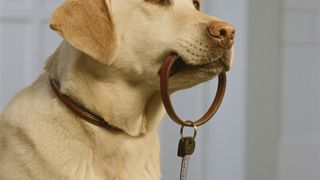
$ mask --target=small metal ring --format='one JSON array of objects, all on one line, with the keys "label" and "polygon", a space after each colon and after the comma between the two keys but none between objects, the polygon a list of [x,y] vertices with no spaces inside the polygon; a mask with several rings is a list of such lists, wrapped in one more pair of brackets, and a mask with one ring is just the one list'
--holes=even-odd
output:
[{"label": "small metal ring", "polygon": [[193,134],[193,138],[196,138],[197,134],[197,127],[194,122],[189,120],[190,121],[185,121],[186,124],[189,124],[187,125],[182,125],[180,131],[180,135],[182,139],[184,137],[183,130],[184,132],[184,128],[185,126],[192,127],[193,127],[194,131]]}]

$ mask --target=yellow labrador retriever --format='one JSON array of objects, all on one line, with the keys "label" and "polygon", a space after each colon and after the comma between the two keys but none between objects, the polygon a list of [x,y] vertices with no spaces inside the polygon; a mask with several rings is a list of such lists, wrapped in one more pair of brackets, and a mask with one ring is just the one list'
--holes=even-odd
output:
[{"label": "yellow labrador retriever", "polygon": [[[199,0],[66,0],[54,13],[50,26],[64,38],[63,42],[48,60],[44,73],[30,86],[18,93],[1,114],[0,128],[0,180],[42,180],[46,179],[65,180],[156,180],[161,178],[159,158],[159,139],[157,129],[165,113],[159,93],[159,71],[166,56],[173,52],[181,56],[170,81],[171,92],[190,87],[213,78],[219,73],[230,68],[232,60],[234,29],[231,25],[217,18],[199,12]],[[55,82],[59,94],[84,108],[86,112],[100,117],[106,126],[98,126],[85,120],[66,105],[54,92],[50,83]]]}]

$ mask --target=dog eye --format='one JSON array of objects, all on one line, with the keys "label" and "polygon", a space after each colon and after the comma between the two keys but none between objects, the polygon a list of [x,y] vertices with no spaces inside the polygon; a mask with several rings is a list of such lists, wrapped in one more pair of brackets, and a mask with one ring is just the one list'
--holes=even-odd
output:
[{"label": "dog eye", "polygon": [[170,0],[160,0],[160,3],[163,4],[170,4]]},{"label": "dog eye", "polygon": [[194,0],[193,3],[194,7],[198,10],[200,10],[200,4],[198,0]]},{"label": "dog eye", "polygon": [[146,0],[144,1],[157,4],[164,5],[170,5],[171,3],[171,1],[169,0]]}]

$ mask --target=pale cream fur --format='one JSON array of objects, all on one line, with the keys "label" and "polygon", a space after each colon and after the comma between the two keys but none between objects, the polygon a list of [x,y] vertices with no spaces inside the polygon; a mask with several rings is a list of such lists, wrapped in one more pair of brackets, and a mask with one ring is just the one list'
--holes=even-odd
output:
[{"label": "pale cream fur", "polygon": [[[165,112],[163,108],[159,92],[159,71],[165,56],[172,52],[178,53],[189,66],[185,68],[171,78],[170,85],[172,91],[190,87],[210,79],[231,66],[232,50],[219,48],[216,43],[209,38],[206,29],[209,23],[220,19],[203,14],[195,9],[191,0],[168,0],[161,4],[157,1],[135,0],[66,0],[64,4],[54,13],[51,26],[55,30],[65,39],[56,51],[48,60],[45,72],[30,86],[18,93],[2,112],[0,123],[0,180],[42,180],[46,179],[71,180],[152,180],[161,179],[160,167],[158,127]],[[62,92],[68,95],[91,111],[101,116],[111,124],[122,129],[124,133],[118,133],[97,127],[82,120],[63,105],[52,92],[48,81],[49,77],[60,81]]]}]

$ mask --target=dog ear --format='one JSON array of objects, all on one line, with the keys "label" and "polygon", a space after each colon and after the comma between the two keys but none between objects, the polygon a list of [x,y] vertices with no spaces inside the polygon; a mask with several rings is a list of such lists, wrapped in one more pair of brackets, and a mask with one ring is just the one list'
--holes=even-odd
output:
[{"label": "dog ear", "polygon": [[110,0],[66,0],[53,14],[50,26],[53,30],[57,31],[64,39],[68,41],[71,45],[101,62],[105,64],[111,64],[115,58],[117,54],[118,43],[117,38],[116,30],[114,24],[110,6]]}]

